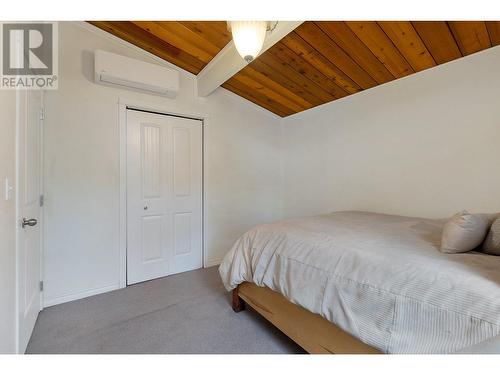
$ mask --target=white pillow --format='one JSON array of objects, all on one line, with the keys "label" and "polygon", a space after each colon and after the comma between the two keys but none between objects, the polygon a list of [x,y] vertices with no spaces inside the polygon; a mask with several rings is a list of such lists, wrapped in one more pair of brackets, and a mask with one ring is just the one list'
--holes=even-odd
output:
[{"label": "white pillow", "polygon": [[485,218],[489,221],[489,226],[491,226],[496,219],[500,217],[500,213],[490,213],[488,214],[483,213],[479,214],[476,214]]},{"label": "white pillow", "polygon": [[475,215],[471,214],[466,211],[462,211],[452,216],[446,223],[443,228],[441,247],[440,251],[444,253],[461,253],[473,250],[479,246],[483,241],[489,229],[490,222],[486,216],[481,214]]},{"label": "white pillow", "polygon": [[500,255],[500,215],[492,224],[484,242],[482,246],[482,252],[493,255]]}]

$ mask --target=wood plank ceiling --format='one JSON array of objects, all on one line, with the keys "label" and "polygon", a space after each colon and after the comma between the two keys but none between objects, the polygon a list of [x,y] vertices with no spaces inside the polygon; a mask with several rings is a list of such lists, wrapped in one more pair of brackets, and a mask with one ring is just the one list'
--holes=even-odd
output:
[{"label": "wood plank ceiling", "polygon": [[[416,21],[345,21],[329,21],[315,22],[309,21],[304,23],[223,84],[225,88],[283,117],[302,111],[459,58],[500,44],[500,21]],[[183,22],[167,21],[163,22],[151,21],[94,21],[89,22],[194,74],[198,74],[209,61],[232,39],[224,21],[187,21]]]}]

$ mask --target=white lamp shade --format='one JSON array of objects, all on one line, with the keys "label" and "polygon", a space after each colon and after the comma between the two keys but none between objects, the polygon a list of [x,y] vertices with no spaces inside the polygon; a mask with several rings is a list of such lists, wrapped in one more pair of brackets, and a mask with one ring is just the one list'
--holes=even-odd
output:
[{"label": "white lamp shade", "polygon": [[230,26],[235,46],[240,55],[248,62],[252,61],[259,53],[262,48],[266,34],[268,23],[267,21],[230,21]]}]

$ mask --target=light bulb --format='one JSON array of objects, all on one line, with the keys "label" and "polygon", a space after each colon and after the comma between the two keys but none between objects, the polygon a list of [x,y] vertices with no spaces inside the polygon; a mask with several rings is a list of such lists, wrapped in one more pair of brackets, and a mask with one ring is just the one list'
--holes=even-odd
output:
[{"label": "light bulb", "polygon": [[240,55],[249,63],[258,55],[262,48],[266,34],[268,23],[267,21],[231,21],[229,22],[235,46]]}]

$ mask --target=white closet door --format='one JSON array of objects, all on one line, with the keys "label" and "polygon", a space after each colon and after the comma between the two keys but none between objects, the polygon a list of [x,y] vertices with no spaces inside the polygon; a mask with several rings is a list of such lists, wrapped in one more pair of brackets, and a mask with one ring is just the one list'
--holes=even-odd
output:
[{"label": "white closet door", "polygon": [[186,271],[202,267],[202,121],[131,110],[127,110],[127,283],[131,284]]}]

